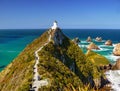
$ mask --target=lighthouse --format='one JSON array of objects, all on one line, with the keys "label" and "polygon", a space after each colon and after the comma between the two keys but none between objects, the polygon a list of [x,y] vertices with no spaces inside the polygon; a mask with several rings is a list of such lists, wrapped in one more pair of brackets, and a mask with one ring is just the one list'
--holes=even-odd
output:
[{"label": "lighthouse", "polygon": [[51,29],[55,29],[58,28],[57,23],[57,21],[54,21],[53,23],[53,27],[52,25]]}]

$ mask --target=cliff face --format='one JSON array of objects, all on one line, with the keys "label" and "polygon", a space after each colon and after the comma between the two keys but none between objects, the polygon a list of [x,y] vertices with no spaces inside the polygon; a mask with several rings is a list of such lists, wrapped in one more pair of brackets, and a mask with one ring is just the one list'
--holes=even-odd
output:
[{"label": "cliff face", "polygon": [[64,41],[65,36],[59,28],[55,29],[50,29],[49,31],[51,32],[52,38],[54,42],[55,45],[62,45],[63,43],[63,39]]},{"label": "cliff face", "polygon": [[[62,33],[62,31],[58,28],[54,29],[50,29],[37,39],[36,39],[24,49],[18,57],[6,68],[0,73],[0,91],[28,91],[30,88],[30,84],[32,84],[33,72],[33,67],[35,63],[34,53],[37,50],[47,42],[50,35],[51,35],[51,40],[48,44],[43,47],[41,51],[39,51],[39,58],[38,71],[41,77],[40,78],[41,80],[46,79],[48,80],[48,86],[44,87],[46,86],[40,88],[39,91],[42,91],[47,90],[45,91],[54,90],[59,90],[72,89],[72,87],[75,87],[77,90],[80,86],[80,88],[83,88],[83,85],[87,83],[89,83],[93,86],[95,85],[94,83],[94,79],[98,78],[99,79],[102,74],[101,73],[98,69],[98,66],[93,64],[92,60],[94,59],[94,56],[91,60],[88,55],[86,58],[86,56],[79,47],[78,45],[77,45]],[[49,35],[48,33],[49,31]]]},{"label": "cliff face", "polygon": [[119,57],[116,61],[115,65],[113,65],[113,70],[120,70],[120,59]]},{"label": "cliff face", "polygon": [[116,45],[113,50],[113,54],[116,56],[120,56],[120,43],[116,44]]}]

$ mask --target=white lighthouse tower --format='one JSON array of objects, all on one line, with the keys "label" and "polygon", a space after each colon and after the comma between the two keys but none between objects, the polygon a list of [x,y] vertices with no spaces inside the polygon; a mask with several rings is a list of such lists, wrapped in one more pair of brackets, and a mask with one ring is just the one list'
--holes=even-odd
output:
[{"label": "white lighthouse tower", "polygon": [[53,24],[54,25],[50,28],[53,29],[57,29],[58,28],[57,23],[57,21],[54,21]]}]

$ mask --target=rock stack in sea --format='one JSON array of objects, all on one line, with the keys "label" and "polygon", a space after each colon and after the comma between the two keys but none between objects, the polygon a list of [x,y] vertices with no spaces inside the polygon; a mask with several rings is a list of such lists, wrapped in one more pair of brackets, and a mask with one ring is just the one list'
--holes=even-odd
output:
[{"label": "rock stack in sea", "polygon": [[111,40],[107,40],[105,43],[105,45],[112,46],[112,41]]},{"label": "rock stack in sea", "polygon": [[92,40],[90,36],[89,36],[86,41],[88,42],[92,42]]},{"label": "rock stack in sea", "polygon": [[77,37],[72,40],[75,44],[79,44],[80,43],[80,39]]},{"label": "rock stack in sea", "polygon": [[95,44],[93,42],[89,44],[87,48],[89,50],[90,50],[94,49],[99,50],[99,47]]},{"label": "rock stack in sea", "polygon": [[113,50],[113,54],[116,56],[120,56],[120,43],[116,44],[116,45]]},{"label": "rock stack in sea", "polygon": [[96,41],[97,41],[101,42],[102,40],[102,38],[100,37],[96,37]]}]

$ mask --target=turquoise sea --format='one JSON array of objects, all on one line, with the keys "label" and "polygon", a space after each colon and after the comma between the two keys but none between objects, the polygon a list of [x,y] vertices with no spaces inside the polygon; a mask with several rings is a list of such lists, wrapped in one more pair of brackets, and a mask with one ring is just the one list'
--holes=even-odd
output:
[{"label": "turquoise sea", "polygon": [[[26,45],[33,41],[33,40],[41,35],[47,29],[0,29],[0,71],[4,69],[18,54],[26,47]],[[104,45],[105,41],[109,39],[113,41],[113,44],[120,43],[120,30],[116,29],[63,29],[63,31],[68,37],[72,39],[76,37],[79,37],[81,41],[81,43],[79,45],[85,53],[86,51],[86,47],[89,43],[86,42],[87,37],[90,36],[92,37],[96,45],[97,44],[101,50],[93,50],[96,52],[101,54],[107,58],[108,58],[111,63],[114,63],[118,57],[113,55],[112,52],[114,46],[106,46]],[[98,36],[103,38],[103,41],[101,42],[96,42],[94,39]]]}]

